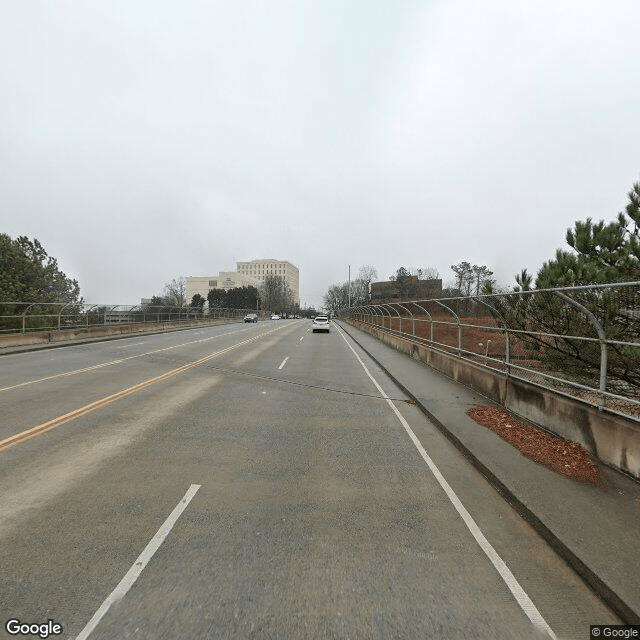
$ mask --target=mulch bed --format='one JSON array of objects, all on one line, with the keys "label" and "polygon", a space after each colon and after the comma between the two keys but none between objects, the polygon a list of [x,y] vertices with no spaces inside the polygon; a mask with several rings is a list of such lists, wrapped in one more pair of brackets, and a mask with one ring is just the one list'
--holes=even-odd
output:
[{"label": "mulch bed", "polygon": [[596,466],[582,446],[577,443],[564,440],[537,429],[516,419],[504,409],[480,405],[475,405],[466,412],[476,422],[492,430],[509,443],[518,449],[525,456],[551,469],[555,472],[576,480],[595,484],[598,478],[598,471]]}]

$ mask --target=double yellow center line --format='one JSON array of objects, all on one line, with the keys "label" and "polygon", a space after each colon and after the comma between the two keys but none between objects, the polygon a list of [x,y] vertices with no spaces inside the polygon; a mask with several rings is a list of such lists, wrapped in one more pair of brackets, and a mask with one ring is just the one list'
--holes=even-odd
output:
[{"label": "double yellow center line", "polygon": [[[58,378],[67,377],[98,370],[107,367],[116,365],[131,360],[179,348],[185,346],[211,341],[238,332],[228,332],[219,334],[206,338],[182,343],[137,354],[75,370],[52,375],[46,377],[15,384],[11,386],[0,388],[0,392],[5,392],[32,385],[53,380]],[[240,331],[247,331],[245,329]]]},{"label": "double yellow center line", "polygon": [[228,352],[251,343],[278,329],[270,331],[240,342],[210,354],[204,357],[127,388],[83,406],[75,410],[8,437],[0,441],[0,452],[8,448],[44,433],[60,425],[80,417],[97,409],[101,408],[118,400],[133,394],[152,385],[170,378],[207,362]]}]

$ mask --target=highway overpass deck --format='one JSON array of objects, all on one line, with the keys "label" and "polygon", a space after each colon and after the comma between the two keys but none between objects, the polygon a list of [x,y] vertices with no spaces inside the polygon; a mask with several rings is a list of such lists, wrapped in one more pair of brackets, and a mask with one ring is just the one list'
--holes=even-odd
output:
[{"label": "highway overpass deck", "polygon": [[[0,599],[6,619],[61,624],[64,638],[486,638],[588,638],[589,625],[621,621],[513,509],[336,322],[330,334],[312,334],[309,321],[282,321],[212,327],[5,356],[0,359],[0,492],[0,535],[3,571]],[[424,366],[420,371],[435,394],[434,409],[453,412],[456,403],[464,415],[465,394],[437,383]],[[380,344],[365,345],[397,375],[417,364]],[[564,484],[530,469],[522,482],[535,484],[540,497]],[[617,572],[626,553],[612,536],[608,552]],[[566,481],[566,494],[590,495],[591,489]],[[622,480],[610,490],[613,504],[618,490],[634,490]],[[0,637],[14,637],[1,628]]]}]

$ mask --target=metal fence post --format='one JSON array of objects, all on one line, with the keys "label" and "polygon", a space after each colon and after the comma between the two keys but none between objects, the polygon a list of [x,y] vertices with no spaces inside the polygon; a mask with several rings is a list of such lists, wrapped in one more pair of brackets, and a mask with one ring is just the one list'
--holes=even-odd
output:
[{"label": "metal fence post", "polygon": [[[396,303],[408,312],[411,317],[412,327],[412,334],[415,338],[415,320],[412,312],[404,305],[400,303]],[[402,332],[402,320],[400,320],[401,324],[401,334]]]},{"label": "metal fence post", "polygon": [[371,307],[375,313],[375,325],[379,327],[380,325],[378,321],[378,315],[380,315],[380,316],[382,320],[382,325],[384,329],[384,316],[382,310],[380,310],[380,314],[379,314],[378,313],[378,305],[376,305]]},{"label": "metal fence post", "polygon": [[[386,308],[390,308],[399,318],[399,313],[389,304],[382,304],[381,307]],[[390,312],[389,315],[389,331],[392,331],[392,317]],[[401,321],[400,319],[400,323],[401,325]]]},{"label": "metal fence post", "polygon": [[[433,342],[433,319],[430,313],[422,306],[416,302],[412,302],[415,306],[419,308],[428,316],[430,324],[430,342],[434,343]],[[415,334],[415,328],[414,330],[414,336]],[[414,321],[414,326],[415,324],[415,319]],[[423,302],[425,301],[420,301]]]},{"label": "metal fence post", "polygon": [[35,306],[37,304],[35,303],[30,303],[25,309],[23,313],[22,314],[22,333],[26,333],[26,316],[30,308]]},{"label": "metal fence post", "polygon": [[508,327],[505,320],[499,312],[491,305],[485,301],[477,297],[473,299],[486,307],[502,322],[505,333],[505,369],[507,377],[509,376],[510,372],[510,357],[509,336],[509,332]]},{"label": "metal fence post", "polygon": [[448,306],[438,300],[431,300],[444,308],[452,314],[455,319],[457,324],[458,334],[458,356],[461,356],[462,344],[461,324],[459,316]]},{"label": "metal fence post", "polygon": [[600,359],[600,375],[598,401],[598,408],[600,411],[604,407],[605,401],[604,393],[606,392],[608,356],[606,337],[603,327],[593,313],[580,303],[563,293],[557,290],[553,292],[561,298],[582,312],[588,318],[595,328],[598,334],[601,352]]}]

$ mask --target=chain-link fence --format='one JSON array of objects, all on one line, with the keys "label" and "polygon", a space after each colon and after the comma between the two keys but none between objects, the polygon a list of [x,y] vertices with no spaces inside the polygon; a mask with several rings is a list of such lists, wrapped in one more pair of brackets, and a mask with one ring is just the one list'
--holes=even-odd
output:
[{"label": "chain-link fence", "polygon": [[0,302],[0,335],[4,334],[73,329],[110,325],[119,325],[149,323],[178,323],[199,320],[232,319],[241,319],[244,315],[254,310],[248,309],[208,308],[146,305],[115,305],[76,303]]},{"label": "chain-link fence", "polygon": [[640,282],[631,282],[463,297],[394,302],[351,308],[344,315],[354,320],[383,328],[387,331],[513,377],[522,379],[640,421]]}]

